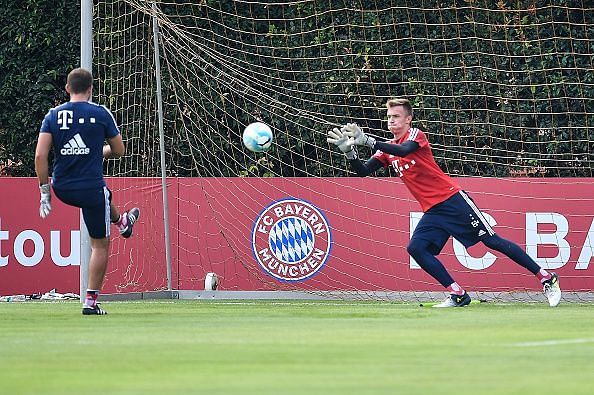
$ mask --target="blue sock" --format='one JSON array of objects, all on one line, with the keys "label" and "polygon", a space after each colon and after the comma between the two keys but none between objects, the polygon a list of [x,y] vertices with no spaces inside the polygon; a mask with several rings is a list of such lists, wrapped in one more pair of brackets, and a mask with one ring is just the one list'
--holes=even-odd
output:
[{"label": "blue sock", "polygon": [[446,288],[455,282],[449,274],[442,263],[433,255],[429,252],[429,246],[430,242],[420,239],[415,239],[413,238],[407,248],[408,253],[414,258],[421,268],[435,279],[445,288]]},{"label": "blue sock", "polygon": [[535,275],[540,272],[540,267],[525,251],[516,244],[495,234],[481,241],[488,247],[504,254],[515,262],[528,270]]}]

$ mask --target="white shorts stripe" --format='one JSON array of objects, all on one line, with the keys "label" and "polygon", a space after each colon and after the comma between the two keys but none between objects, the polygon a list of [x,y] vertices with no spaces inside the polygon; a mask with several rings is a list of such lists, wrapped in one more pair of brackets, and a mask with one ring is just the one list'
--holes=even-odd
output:
[{"label": "white shorts stripe", "polygon": [[106,225],[105,231],[106,237],[109,238],[110,234],[110,226],[111,222],[110,211],[109,192],[107,188],[107,187],[104,186],[103,188],[105,207],[105,227]]},{"label": "white shorts stripe", "polygon": [[490,236],[494,235],[495,233],[491,226],[490,225],[484,217],[479,209],[465,192],[461,190],[462,191],[459,191],[460,194],[477,215],[480,220],[483,224],[487,230]]}]

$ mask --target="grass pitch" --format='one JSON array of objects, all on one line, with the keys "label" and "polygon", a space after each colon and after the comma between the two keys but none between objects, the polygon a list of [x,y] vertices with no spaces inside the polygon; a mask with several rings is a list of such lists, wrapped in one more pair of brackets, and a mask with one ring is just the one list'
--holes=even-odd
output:
[{"label": "grass pitch", "polygon": [[81,316],[78,302],[0,304],[0,393],[5,394],[319,394],[544,394],[591,394],[594,381],[594,305],[562,304],[554,310],[543,304],[475,304],[463,309],[433,309],[412,304],[353,302],[256,301],[240,302],[171,301],[167,302],[112,302],[103,304],[109,316]]}]

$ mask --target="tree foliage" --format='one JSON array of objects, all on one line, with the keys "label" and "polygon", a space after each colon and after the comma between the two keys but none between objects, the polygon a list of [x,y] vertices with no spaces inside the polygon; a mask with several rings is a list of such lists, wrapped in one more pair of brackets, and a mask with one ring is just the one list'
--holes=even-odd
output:
[{"label": "tree foliage", "polygon": [[[593,176],[594,106],[594,10],[583,1],[553,1],[545,3],[526,0],[492,2],[485,0],[445,0],[420,3],[410,0],[380,3],[351,0],[292,2],[246,2],[205,0],[200,2],[160,2],[167,167],[171,176],[227,175],[267,173],[265,166],[250,166],[233,131],[240,131],[245,124],[261,118],[281,132],[267,162],[275,165],[273,173],[288,176],[348,174],[342,157],[325,144],[328,125],[356,121],[384,138],[384,102],[388,97],[403,96],[414,102],[416,125],[427,131],[440,164],[449,174],[492,176],[528,175],[549,176]],[[17,163],[7,170],[16,175],[32,175],[33,148],[38,126],[47,108],[64,99],[63,87],[66,74],[78,61],[78,11],[76,2],[25,1],[0,9],[0,22],[20,21],[0,24],[1,39],[8,44],[0,48],[0,105],[5,109],[0,115],[0,163]],[[141,134],[148,126],[133,128],[136,116],[154,125],[155,113],[147,115],[147,106],[154,106],[153,70],[148,2],[128,0],[108,9],[114,14],[100,26],[98,58],[104,66],[98,70],[101,100],[116,111],[116,119],[132,119],[125,135],[137,145],[137,157],[127,159],[128,175],[155,175],[159,169],[157,140]],[[277,105],[254,105],[246,91],[257,92]],[[127,15],[135,27],[122,25],[116,14]],[[122,43],[107,56],[101,52],[115,41]],[[144,43],[135,45],[139,29],[143,30]],[[213,147],[196,150],[207,139]],[[123,57],[134,58],[136,63],[125,62]],[[215,150],[225,150],[224,160]]]},{"label": "tree foliage", "polygon": [[34,151],[41,122],[48,109],[67,99],[64,89],[67,72],[77,65],[80,48],[80,14],[78,2],[63,0],[53,1],[39,0],[5,2],[0,10],[0,99],[0,173],[16,176],[34,176]]}]

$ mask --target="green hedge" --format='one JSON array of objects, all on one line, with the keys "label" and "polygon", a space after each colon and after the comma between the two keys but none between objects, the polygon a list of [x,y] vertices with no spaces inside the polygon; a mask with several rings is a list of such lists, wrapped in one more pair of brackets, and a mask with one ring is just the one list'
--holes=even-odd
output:
[{"label": "green hedge", "polygon": [[80,42],[80,12],[78,2],[65,0],[51,1],[40,0],[6,2],[0,9],[0,89],[0,160],[1,174],[17,176],[34,176],[34,153],[39,129],[42,120],[48,109],[68,99],[64,90],[67,72],[79,64]]},{"label": "green hedge", "polygon": [[[390,96],[407,96],[415,105],[417,125],[427,131],[441,166],[452,175],[507,176],[517,174],[545,176],[592,176],[594,142],[594,10],[584,1],[549,1],[518,0],[510,4],[485,0],[432,2],[405,1],[393,3],[336,1],[270,4],[211,0],[203,2],[161,5],[170,25],[162,26],[165,42],[163,75],[166,118],[167,169],[172,176],[241,175],[254,164],[246,161],[242,147],[231,136],[254,118],[254,113],[275,127],[279,144],[270,154],[268,162],[259,163],[262,173],[271,171],[284,176],[348,174],[341,155],[326,150],[325,133],[330,125],[355,120],[379,134],[385,133],[383,102]],[[3,170],[14,175],[33,175],[33,155],[37,131],[45,110],[66,98],[63,91],[66,73],[79,62],[79,16],[78,1],[27,1],[0,10],[0,64],[0,163],[17,163]],[[118,19],[116,14],[102,22],[99,47],[114,47],[111,41],[121,43],[114,52],[100,56],[98,99],[115,111],[118,121],[138,117],[147,123],[134,129],[134,119],[126,129],[126,138],[135,140],[144,165],[134,168],[137,158],[127,158],[120,168],[135,169],[123,175],[158,175],[156,139],[143,137],[141,130],[154,125],[154,116],[141,112],[154,105],[151,52],[132,44],[138,32],[122,25],[122,21],[148,19],[136,1],[105,6],[109,12],[126,14],[128,19]],[[223,162],[220,155],[211,150],[194,150],[214,128],[220,134],[211,140],[234,158]],[[254,105],[245,89],[251,88],[283,106]],[[251,65],[240,73],[224,64],[226,57]],[[187,48],[178,39],[189,32],[197,47]],[[143,47],[151,46],[150,25],[145,25]],[[137,64],[122,61],[132,54],[143,59]],[[180,55],[198,55],[192,64]],[[224,76],[212,78],[217,69],[226,69]],[[196,17],[208,18],[210,23],[197,23]],[[246,87],[243,92],[234,86],[239,83]],[[186,83],[194,90],[183,91]],[[211,51],[200,50],[205,44]]]},{"label": "green hedge", "polygon": [[[594,9],[579,1],[534,2],[530,0],[515,1],[510,5],[489,1],[448,1],[422,2],[408,0],[394,3],[340,1],[299,3],[290,5],[253,4],[248,8],[239,8],[232,2],[208,1],[212,8],[195,7],[190,14],[209,18],[214,23],[187,29],[197,37],[196,83],[204,94],[200,107],[217,119],[229,118],[226,108],[245,109],[235,117],[246,122],[254,110],[281,131],[282,145],[273,153],[281,166],[276,170],[283,175],[336,175],[333,164],[340,163],[340,155],[329,157],[314,147],[323,147],[329,123],[339,124],[354,120],[386,138],[383,105],[388,97],[405,96],[412,100],[416,108],[416,125],[427,131],[441,166],[453,175],[507,176],[516,174],[546,176],[592,176],[594,119]],[[230,88],[236,81],[284,104],[280,107],[253,105],[245,95]],[[227,67],[228,76],[212,80],[216,69],[225,69],[224,59],[233,59],[253,66],[242,70],[243,76]],[[177,9],[163,11],[178,25],[191,26],[194,20]],[[201,99],[181,93],[177,98],[184,103]],[[200,45],[215,49],[215,55],[199,49]],[[312,112],[324,121],[309,116]],[[225,123],[239,122],[230,118]]]}]

